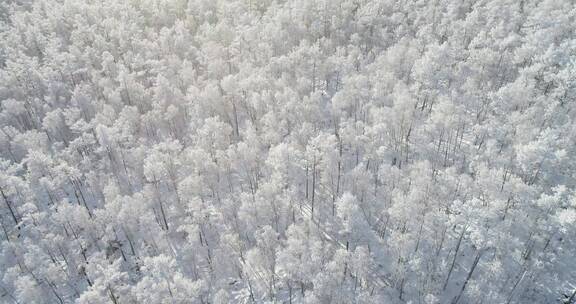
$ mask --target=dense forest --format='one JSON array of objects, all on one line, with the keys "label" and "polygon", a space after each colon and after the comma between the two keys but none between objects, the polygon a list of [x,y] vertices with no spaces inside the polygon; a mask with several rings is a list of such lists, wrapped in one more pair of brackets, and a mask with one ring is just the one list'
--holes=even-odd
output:
[{"label": "dense forest", "polygon": [[564,0],[2,0],[0,12],[0,303],[38,304],[227,303],[410,303],[415,304],[576,303],[576,1]]}]

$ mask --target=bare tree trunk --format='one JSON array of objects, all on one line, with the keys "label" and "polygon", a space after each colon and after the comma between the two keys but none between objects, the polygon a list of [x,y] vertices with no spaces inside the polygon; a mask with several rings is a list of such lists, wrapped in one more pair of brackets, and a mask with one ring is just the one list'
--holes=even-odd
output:
[{"label": "bare tree trunk", "polygon": [[165,228],[168,232],[169,229],[165,213],[162,201],[160,198],[159,201],[160,209],[161,213]]},{"label": "bare tree trunk", "polygon": [[314,213],[315,195],[316,176],[316,157],[314,156],[313,164],[312,177],[312,188],[311,207],[311,218],[314,219]]},{"label": "bare tree trunk", "polygon": [[46,281],[47,283],[51,289],[51,290],[57,299],[60,304],[64,304],[64,302],[62,298],[56,291],[55,287],[53,283],[47,280]]},{"label": "bare tree trunk", "polygon": [[308,176],[309,168],[308,170],[308,165],[306,165],[305,174],[306,174],[305,183],[306,181],[305,190],[305,197],[307,201],[308,199],[309,187]]},{"label": "bare tree trunk", "polygon": [[419,230],[417,241],[415,248],[415,254],[418,251],[419,245],[421,238],[422,231],[424,222],[424,216],[423,216]]},{"label": "bare tree trunk", "polygon": [[[337,179],[336,192],[334,196],[333,195],[332,216],[335,216],[335,209],[336,203],[335,205],[336,198],[338,195],[340,191],[341,170],[341,160],[339,160],[338,163]],[[340,156],[341,154],[341,148],[340,150]]]},{"label": "bare tree trunk", "polygon": [[292,304],[292,287],[290,283],[288,283],[289,295],[289,304]]},{"label": "bare tree trunk", "polygon": [[445,238],[446,233],[447,229],[447,227],[446,226],[443,230],[440,242],[438,248],[436,252],[436,257],[437,259],[442,249]]},{"label": "bare tree trunk", "polygon": [[154,179],[153,183],[156,189],[156,191],[158,194],[158,199],[160,208],[160,212],[162,217],[162,220],[164,224],[164,229],[169,230],[169,228],[166,217],[162,200],[160,197],[160,192],[158,188],[158,181]]},{"label": "bare tree trunk", "polygon": [[253,292],[252,286],[249,278],[248,277],[247,275],[246,278],[248,285],[249,289],[250,297],[253,303],[255,303],[255,298]]},{"label": "bare tree trunk", "polygon": [[403,276],[403,277],[400,284],[399,297],[400,300],[404,300],[401,298],[403,297],[405,281],[405,276]]},{"label": "bare tree trunk", "polygon": [[[514,285],[511,291],[510,290],[510,294],[506,303],[508,304],[511,303],[513,297],[514,291],[515,291],[517,287],[523,279],[524,278],[527,271],[525,268],[522,273],[522,275],[520,275],[518,279]],[[568,303],[570,303],[569,301]]]},{"label": "bare tree trunk", "polygon": [[112,288],[108,285],[107,289],[108,289],[110,295],[111,301],[112,299],[113,304],[118,304],[117,298],[116,297],[113,292]]},{"label": "bare tree trunk", "polygon": [[16,216],[14,211],[11,206],[8,199],[3,191],[2,187],[1,189],[0,187],[0,193],[2,196],[2,197],[10,212],[11,216],[16,224],[18,224],[18,220]]},{"label": "bare tree trunk", "polygon": [[236,138],[238,139],[240,138],[239,129],[239,123],[237,109],[236,105],[234,101],[231,102],[233,108],[234,124],[234,130]]},{"label": "bare tree trunk", "polygon": [[10,240],[6,227],[5,227],[3,222],[1,218],[0,219],[0,225],[1,225],[5,236],[7,241],[10,242]]},{"label": "bare tree trunk", "polygon": [[457,304],[459,301],[468,283],[472,276],[474,271],[476,268],[481,257],[482,253],[479,251],[476,256],[471,268],[463,285],[458,295],[454,301],[452,302],[455,304]]},{"label": "bare tree trunk", "polygon": [[451,276],[451,274],[454,268],[456,260],[457,259],[460,247],[464,234],[466,230],[466,226],[462,231],[459,237],[455,251],[452,263],[448,273],[448,275],[444,284],[443,289],[444,290],[446,289],[448,282]]}]

